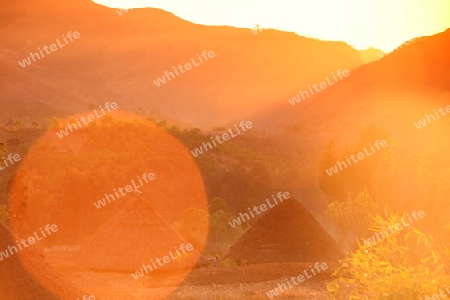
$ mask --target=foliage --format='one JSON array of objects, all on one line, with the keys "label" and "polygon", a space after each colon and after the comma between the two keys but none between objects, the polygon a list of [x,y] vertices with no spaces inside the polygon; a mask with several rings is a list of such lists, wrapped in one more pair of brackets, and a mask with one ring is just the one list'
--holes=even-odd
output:
[{"label": "foliage", "polygon": [[220,260],[220,267],[225,268],[231,269],[232,268],[237,268],[238,265],[237,264],[233,259],[229,258],[224,258],[226,259]]},{"label": "foliage", "polygon": [[330,176],[324,171],[336,165],[337,161],[348,163],[346,157],[349,159],[350,155],[356,155],[360,152],[364,152],[365,147],[371,153],[370,144],[377,140],[387,140],[389,146],[392,143],[387,132],[373,125],[365,128],[356,144],[345,148],[342,155],[338,156],[334,143],[330,140],[325,147],[319,165],[319,186],[328,197],[329,202],[336,201],[346,201],[350,198],[355,196],[362,190],[369,190],[376,201],[377,198],[373,186],[376,175],[386,172],[392,164],[392,154],[389,148],[385,149],[381,148],[370,156],[358,161],[347,167]]},{"label": "foliage", "polygon": [[[245,210],[250,205],[259,203],[260,199],[271,193],[274,186],[278,187],[287,182],[291,182],[295,167],[287,164],[279,155],[269,154],[258,146],[269,143],[263,137],[259,138],[246,136],[238,136],[195,158],[196,163],[202,172],[208,195],[221,197],[227,201],[229,209],[234,212]],[[203,142],[211,142],[211,135],[204,133],[198,128],[180,130],[177,126],[168,126],[166,121],[157,124],[169,132],[185,145],[187,149],[192,150],[202,145]]]},{"label": "foliage", "polygon": [[[349,257],[341,261],[341,266],[336,269],[334,275],[338,277],[326,286],[334,299],[339,299],[348,292],[348,299],[417,299],[421,296],[434,294],[447,283],[450,279],[445,273],[445,267],[447,263],[449,251],[446,247],[437,246],[432,237],[422,232],[410,225],[370,246],[361,243],[356,251],[352,252]],[[373,217],[374,225],[370,230],[382,233],[387,228],[401,222],[401,217],[397,214],[389,214],[386,219],[378,215]]]},{"label": "foliage", "polygon": [[370,216],[381,212],[381,208],[379,204],[372,199],[371,195],[366,191],[362,191],[356,198],[344,202],[338,201],[334,201],[329,204],[324,214],[330,215],[335,220],[338,227],[342,232],[352,231],[359,237],[366,235],[371,224],[371,220]]},{"label": "foliage", "polygon": [[6,143],[2,142],[1,144],[0,142],[0,159],[4,159],[4,155],[6,154]]},{"label": "foliage", "polygon": [[[181,220],[184,210],[190,207],[197,208],[205,207],[207,196],[205,192],[201,174],[190,154],[178,141],[166,132],[150,122],[141,119],[119,118],[109,118],[105,116],[76,131],[61,139],[55,139],[55,131],[50,130],[40,137],[29,150],[28,159],[21,160],[21,166],[15,174],[11,185],[10,202],[12,212],[23,214],[25,223],[31,228],[38,228],[44,224],[57,224],[63,234],[55,235],[55,243],[79,243],[89,236],[102,224],[113,216],[122,207],[127,204],[127,197],[134,197],[131,193],[120,198],[100,209],[95,208],[94,203],[108,194],[112,194],[113,189],[126,186],[133,180],[139,185],[137,177],[150,172],[155,173],[156,179],[143,184],[140,190],[146,195],[154,208],[170,223]],[[60,120],[54,119],[54,125],[61,126]],[[207,225],[203,231],[206,239]],[[26,206],[19,205],[25,200]]]},{"label": "foliage", "polygon": [[50,118],[46,119],[47,127],[47,128],[52,129],[59,129],[63,127],[63,121],[54,116],[53,116]]},{"label": "foliage", "polygon": [[221,252],[236,242],[240,238],[243,233],[243,229],[242,226],[233,228],[227,223],[235,217],[228,211],[220,210],[210,215],[210,243],[211,248],[217,251]]},{"label": "foliage", "polygon": [[8,209],[6,205],[1,205],[0,203],[0,222],[7,227],[9,226],[9,214]]},{"label": "foliage", "polygon": [[172,225],[186,240],[192,244],[195,249],[202,249],[205,243],[205,235],[204,228],[207,228],[208,222],[208,213],[204,210],[190,207],[184,211],[181,221],[172,223]]},{"label": "foliage", "polygon": [[214,197],[210,202],[209,209],[210,213],[214,213],[220,210],[228,211],[228,207],[222,198],[218,197]]},{"label": "foliage", "polygon": [[[232,228],[228,223],[234,217],[228,210],[224,201],[220,197],[215,197],[211,202],[210,208],[211,212],[209,213],[202,209],[190,208],[186,209],[180,222],[174,222],[172,225],[186,240],[193,244],[194,248],[198,249],[202,249],[205,244],[204,236],[205,232],[200,230],[209,222],[209,238],[204,252],[212,254],[220,254],[231,245],[235,243],[241,236],[243,232],[243,227]],[[211,207],[221,208],[223,209],[211,209]]]},{"label": "foliage", "polygon": [[331,199],[339,199],[343,198],[343,192],[342,187],[339,183],[335,176],[341,175],[339,173],[332,176],[329,176],[325,171],[337,162],[338,158],[333,140],[331,140],[326,144],[322,154],[322,157],[319,163],[319,185],[323,192],[329,197],[329,202],[334,201]]},{"label": "foliage", "polygon": [[[234,212],[239,212],[267,197],[278,183],[292,181],[290,177],[294,168],[288,165],[276,154],[268,154],[255,146],[264,143],[264,137],[256,139],[252,136],[239,136],[196,158],[192,157],[189,151],[210,140],[210,136],[197,129],[181,129],[176,126],[170,126],[164,121],[157,124],[140,119],[122,120],[104,116],[61,140],[54,141],[47,138],[39,138],[30,150],[34,159],[22,162],[23,166],[15,176],[14,192],[11,197],[14,210],[25,210],[29,212],[26,220],[31,229],[45,222],[59,223],[66,234],[61,236],[68,239],[67,243],[82,241],[107,220],[126,202],[125,198],[118,199],[115,203],[98,210],[92,204],[114,189],[125,185],[145,171],[153,171],[158,179],[143,187],[142,192],[150,194],[156,209],[171,223],[182,228],[194,228],[211,220],[213,225],[210,236],[210,247],[221,249],[232,243],[241,234],[244,227],[231,231],[228,224]],[[221,197],[210,201],[211,215],[195,218],[182,215],[187,208],[205,209],[204,202],[180,204],[180,199],[198,199],[206,191],[208,198]],[[49,131],[44,136],[55,134],[54,131],[63,128],[66,120],[53,117],[45,121]],[[185,174],[191,164],[199,168],[200,176],[193,178]],[[175,151],[172,141],[181,141],[186,151]],[[198,233],[194,230],[188,238],[198,244]],[[24,201],[28,203],[26,209],[18,206]],[[199,188],[192,192],[192,185]]]},{"label": "foliage", "polygon": [[14,123],[14,125],[17,131],[19,131],[22,127],[22,121],[20,120],[16,120]]}]

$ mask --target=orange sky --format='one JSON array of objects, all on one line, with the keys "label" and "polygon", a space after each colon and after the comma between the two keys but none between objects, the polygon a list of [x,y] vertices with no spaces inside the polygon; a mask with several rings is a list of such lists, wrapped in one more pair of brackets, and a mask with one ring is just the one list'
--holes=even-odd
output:
[{"label": "orange sky", "polygon": [[253,0],[240,1],[236,0],[193,0],[189,1],[173,0],[95,0],[94,2],[112,7],[130,8],[137,7],[156,7],[169,11],[182,18],[199,24],[216,25],[229,25],[237,27],[250,28],[257,24],[263,27],[295,32],[301,35],[307,35],[326,40],[340,40],[345,41],[357,49],[364,49],[371,46],[388,52],[396,48],[404,42],[417,36],[428,35],[443,31],[450,26],[450,0],[314,0],[310,1],[298,0],[259,1]]}]

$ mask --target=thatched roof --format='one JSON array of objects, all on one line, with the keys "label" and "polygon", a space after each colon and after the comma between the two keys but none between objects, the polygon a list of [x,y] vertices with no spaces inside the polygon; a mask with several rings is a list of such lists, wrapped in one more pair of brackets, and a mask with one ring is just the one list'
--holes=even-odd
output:
[{"label": "thatched roof", "polygon": [[237,260],[245,260],[251,263],[286,262],[311,262],[335,260],[341,258],[343,254],[337,244],[315,219],[299,202],[291,198],[277,205],[266,212],[237,242],[230,250],[227,257]]},{"label": "thatched roof", "polygon": [[[176,256],[176,248],[189,243],[176,231],[156,212],[145,198],[141,196],[140,198],[132,200],[117,214],[97,229],[94,233],[80,248],[75,260],[79,264],[100,271],[133,272],[139,270],[143,264],[151,266],[151,261],[169,255],[169,250]],[[176,259],[171,259],[169,263],[162,266],[157,265],[157,270],[175,270],[194,267],[200,255],[195,249]]]},{"label": "thatched roof", "polygon": [[[70,282],[57,272],[47,265],[40,256],[31,249],[22,247],[22,250],[12,255],[8,252],[10,256],[0,261],[0,299],[5,300],[11,300],[36,299],[43,300],[74,299],[81,298],[85,293],[80,291],[70,284]],[[16,246],[15,240],[19,240],[0,222],[0,251],[4,252],[8,246]]]}]

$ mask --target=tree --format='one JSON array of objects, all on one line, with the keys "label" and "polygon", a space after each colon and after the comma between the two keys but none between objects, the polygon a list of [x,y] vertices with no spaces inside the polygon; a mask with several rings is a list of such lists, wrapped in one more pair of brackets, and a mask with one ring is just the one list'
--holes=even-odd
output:
[{"label": "tree", "polygon": [[54,116],[48,119],[47,120],[49,124],[48,128],[49,127],[51,129],[58,129],[62,127],[62,121],[56,117]]},{"label": "tree", "polygon": [[174,222],[172,225],[186,240],[192,244],[195,249],[201,249],[204,247],[207,233],[202,229],[206,228],[209,221],[209,215],[205,210],[191,207],[186,209],[183,213],[182,220],[178,222]]},{"label": "tree", "polygon": [[259,24],[257,24],[250,30],[255,34],[256,34],[260,32],[261,30],[262,32],[262,29]]},{"label": "tree", "polygon": [[218,197],[214,197],[211,201],[209,210],[211,214],[212,214],[220,210],[224,210],[225,212],[229,212],[228,207],[222,198]]},{"label": "tree", "polygon": [[6,143],[2,142],[1,144],[0,142],[0,157],[3,161],[5,159],[4,154],[5,156],[6,150]]},{"label": "tree", "polygon": [[168,125],[167,126],[167,121],[163,120],[163,121],[157,123],[157,125],[165,129],[166,129]]},{"label": "tree", "polygon": [[14,123],[14,125],[16,129],[16,131],[18,131],[19,132],[17,136],[17,137],[19,140],[21,136],[20,135],[20,131],[22,127],[22,121],[20,120],[16,120]]},{"label": "tree", "polygon": [[372,222],[370,215],[374,215],[381,212],[381,207],[373,199],[368,191],[363,191],[354,198],[346,201],[334,201],[329,204],[325,212],[325,213],[334,219],[342,235],[342,237],[347,246],[350,246],[355,242],[350,240],[349,233],[350,232],[354,233],[359,238],[367,236],[371,222]]},{"label": "tree", "polygon": [[326,145],[322,153],[322,157],[319,163],[319,186],[326,195],[327,195],[330,202],[334,200],[341,200],[344,196],[344,192],[342,186],[342,182],[338,181],[341,177],[339,173],[332,176],[328,175],[326,172],[329,168],[335,165],[338,159],[335,146],[333,141],[329,140]]},{"label": "tree", "polygon": [[[329,202],[338,201],[346,201],[353,198],[360,192],[364,190],[368,190],[373,198],[377,201],[377,195],[374,186],[374,179],[385,175],[392,163],[393,159],[391,149],[381,149],[368,158],[360,160],[350,166],[347,160],[350,160],[350,156],[363,152],[365,148],[370,149],[370,144],[376,141],[387,140],[389,146],[391,143],[388,133],[384,130],[374,125],[370,125],[363,130],[361,135],[356,144],[351,146],[346,146],[344,152],[338,156],[334,147],[334,143],[330,140],[325,146],[319,166],[319,186],[328,197]],[[339,157],[340,162],[345,163],[348,167],[338,171],[336,174],[329,169],[336,166]]]},{"label": "tree", "polygon": [[0,203],[0,223],[3,223],[7,228],[9,225],[9,214],[8,210],[7,205],[1,205]]},{"label": "tree", "polygon": [[229,225],[229,221],[235,217],[231,213],[223,210],[219,210],[214,213],[210,215],[210,246],[213,242],[214,247],[212,247],[215,252],[223,252],[223,250],[233,245],[242,234],[243,230],[241,226],[233,228]]},{"label": "tree", "polygon": [[[210,236],[213,237],[214,241],[214,245],[217,251],[219,249],[218,240],[219,242],[219,234],[225,234],[227,230],[227,229],[231,228],[227,222],[231,219],[231,215],[223,210],[220,210],[210,215]],[[222,242],[223,238],[223,237],[220,239]]]},{"label": "tree", "polygon": [[17,119],[14,123],[14,127],[15,126],[17,131],[19,131],[22,127],[22,121],[18,119],[18,121]]}]

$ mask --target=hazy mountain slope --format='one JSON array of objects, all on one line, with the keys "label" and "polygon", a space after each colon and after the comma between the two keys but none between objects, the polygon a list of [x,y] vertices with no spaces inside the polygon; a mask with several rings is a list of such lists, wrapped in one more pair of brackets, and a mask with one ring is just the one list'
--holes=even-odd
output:
[{"label": "hazy mountain slope", "polygon": [[[295,124],[317,128],[331,127],[336,128],[343,122],[350,124],[365,124],[371,121],[372,115],[378,120],[393,118],[394,123],[399,123],[395,115],[404,111],[412,112],[412,105],[417,105],[420,113],[415,115],[413,119],[425,114],[423,105],[431,104],[435,106],[443,103],[441,98],[435,95],[450,90],[450,56],[448,52],[450,45],[450,30],[447,31],[434,36],[420,38],[413,42],[394,51],[380,60],[360,67],[352,71],[349,77],[311,97],[304,100],[293,107],[286,100],[282,99],[268,111],[260,114],[256,118],[260,126],[272,128],[281,128]],[[283,115],[283,118],[273,119],[274,111],[278,114]],[[304,85],[301,90],[307,90]]]},{"label": "hazy mountain slope", "polygon": [[[308,82],[318,80],[338,69],[354,69],[362,64],[359,52],[342,42],[324,42],[274,30],[266,30],[254,35],[249,29],[195,25],[158,9],[132,9],[120,16],[115,10],[86,1],[56,1],[41,0],[6,6],[2,13],[17,16],[0,26],[2,41],[0,58],[29,75],[38,77],[63,92],[58,97],[46,95],[47,88],[37,89],[31,93],[38,99],[44,98],[54,106],[64,105],[65,110],[77,112],[91,102],[99,104],[109,101],[117,101],[120,108],[127,109],[141,107],[145,110],[156,110],[186,122],[207,125],[220,124],[243,116],[274,103],[281,97],[288,97]],[[69,31],[79,31],[80,38],[22,69],[18,63],[32,52],[37,52],[37,47],[49,46]],[[157,88],[153,81],[168,71],[173,71],[172,67],[195,59],[204,50],[214,50],[215,57]],[[1,92],[9,97],[2,97],[2,104],[8,103],[8,99],[20,99],[27,88],[17,91],[8,86]],[[61,104],[61,98],[68,98],[72,96],[79,98],[68,104]],[[24,112],[16,117],[29,116]]]},{"label": "hazy mountain slope", "polygon": [[[351,153],[358,152],[376,140],[366,140],[362,145],[360,139],[365,129],[373,125],[385,132],[382,137],[389,140],[389,147],[384,155],[388,156],[391,167],[388,171],[373,174],[373,184],[377,183],[379,188],[377,196],[382,201],[397,205],[405,210],[421,208],[443,205],[450,194],[450,190],[440,183],[449,171],[448,164],[450,117],[431,118],[425,127],[418,129],[415,125],[427,115],[434,115],[439,109],[450,105],[450,57],[448,50],[450,46],[450,30],[433,36],[420,38],[394,51],[379,61],[368,64],[352,71],[349,77],[294,106],[290,105],[287,100],[280,98],[278,104],[263,112],[247,117],[254,120],[255,127],[276,133],[279,137],[279,143],[270,145],[273,153],[281,153],[284,158],[299,162],[303,167],[300,175],[292,179],[292,184],[297,184],[299,189],[295,196],[306,200],[305,204],[314,210],[324,208],[327,202],[325,196],[319,187],[319,173],[325,170],[319,168],[319,162],[323,154],[326,142],[332,140],[336,146],[339,159],[345,149]],[[431,227],[433,218],[443,218],[444,214],[440,216],[429,217]],[[350,166],[346,176],[355,170]],[[424,170],[436,170],[440,171],[425,173]],[[368,157],[365,161],[370,165],[371,161]],[[366,172],[374,168],[367,168]]]}]

